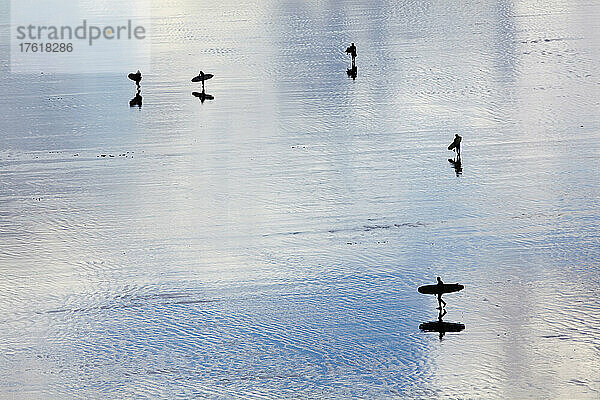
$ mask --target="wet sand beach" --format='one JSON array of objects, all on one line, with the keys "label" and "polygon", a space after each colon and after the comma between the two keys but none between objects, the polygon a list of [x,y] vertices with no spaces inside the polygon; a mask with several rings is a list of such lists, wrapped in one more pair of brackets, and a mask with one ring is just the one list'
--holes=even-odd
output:
[{"label": "wet sand beach", "polygon": [[[600,4],[594,1],[424,1],[274,2],[173,0],[152,3],[152,70],[142,72],[142,108],[128,106],[137,90],[126,74],[12,74],[6,55],[9,20],[1,24],[0,135],[0,398],[23,399],[202,398],[411,399],[597,399],[600,395],[600,229]],[[444,321],[462,323],[466,329],[443,336],[418,330],[420,324],[437,319],[435,297],[418,294],[417,286],[435,283],[436,275],[466,288],[444,297],[448,304]],[[189,81],[202,69],[216,76],[205,84],[213,100],[202,102],[190,93],[202,87]],[[456,133],[462,136],[462,172],[457,176],[447,148]],[[343,50],[353,41],[358,47],[356,80],[348,78],[349,58]]]}]

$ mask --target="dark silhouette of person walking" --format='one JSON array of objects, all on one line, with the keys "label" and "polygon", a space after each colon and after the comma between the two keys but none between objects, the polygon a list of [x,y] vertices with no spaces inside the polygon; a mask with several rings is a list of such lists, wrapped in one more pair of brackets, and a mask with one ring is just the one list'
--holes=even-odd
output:
[{"label": "dark silhouette of person walking", "polygon": [[459,158],[460,158],[461,152],[461,145],[462,137],[457,134],[456,133],[453,142],[448,146],[448,150],[454,150]]},{"label": "dark silhouette of person walking", "polygon": [[140,83],[142,79],[142,75],[139,69],[137,72],[128,74],[128,78],[136,83],[136,87],[137,89],[136,94],[134,98],[130,100],[130,107],[137,107],[141,108],[142,106],[141,86]]},{"label": "dark silhouette of person walking", "polygon": [[[442,296],[443,292],[442,288],[444,284],[440,277],[438,275],[437,280],[437,284],[439,287],[439,291],[438,289],[437,294],[438,306],[439,304],[438,310],[443,310],[441,309],[446,306],[446,302],[442,300]],[[443,307],[442,308],[442,303],[443,305]]]},{"label": "dark silhouette of person walking", "polygon": [[205,75],[202,70],[201,70],[199,74],[202,84],[202,88],[204,92],[205,86]]},{"label": "dark silhouette of person walking", "polygon": [[128,78],[136,83],[136,85],[139,89],[140,86],[140,83],[142,79],[142,75],[139,69],[136,73],[132,73],[128,74]]},{"label": "dark silhouette of person walking", "polygon": [[352,61],[352,67],[354,70],[355,66],[355,61],[357,54],[357,49],[353,41],[350,46],[346,49],[346,53],[351,55]]},{"label": "dark silhouette of person walking", "polygon": [[204,72],[201,70],[198,76],[202,84],[202,89],[204,93],[205,87],[205,82],[206,78]]},{"label": "dark silhouette of person walking", "polygon": [[205,81],[211,79],[215,75],[211,74],[206,74],[201,70],[198,76],[192,78],[192,82],[201,82],[202,84],[202,89],[204,92],[205,88]]}]

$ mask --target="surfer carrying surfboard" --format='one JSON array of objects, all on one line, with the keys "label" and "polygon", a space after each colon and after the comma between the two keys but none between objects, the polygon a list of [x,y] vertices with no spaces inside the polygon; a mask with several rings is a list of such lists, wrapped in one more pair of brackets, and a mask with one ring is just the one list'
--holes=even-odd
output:
[{"label": "surfer carrying surfboard", "polygon": [[192,78],[192,82],[201,82],[202,84],[203,91],[204,91],[205,85],[205,81],[210,79],[215,75],[211,74],[206,74],[201,70],[198,76]]},{"label": "surfer carrying surfboard", "polygon": [[459,156],[460,158],[460,147],[461,145],[462,137],[457,134],[456,133],[453,142],[448,146],[448,150],[454,150],[456,153],[458,158]]},{"label": "surfer carrying surfboard", "polygon": [[424,294],[436,295],[438,302],[438,309],[442,310],[441,309],[446,306],[446,302],[442,298],[442,294],[457,292],[463,290],[465,286],[458,284],[444,284],[440,277],[437,277],[437,284],[431,285],[426,285],[418,287],[418,292]]},{"label": "surfer carrying surfboard", "polygon": [[352,59],[352,66],[354,69],[355,65],[355,61],[357,54],[357,49],[353,41],[350,46],[346,49],[346,53],[351,55]]},{"label": "surfer carrying surfboard", "polygon": [[140,82],[142,79],[142,75],[139,69],[136,73],[132,73],[128,74],[128,78],[133,81],[135,82],[137,87],[140,88]]}]

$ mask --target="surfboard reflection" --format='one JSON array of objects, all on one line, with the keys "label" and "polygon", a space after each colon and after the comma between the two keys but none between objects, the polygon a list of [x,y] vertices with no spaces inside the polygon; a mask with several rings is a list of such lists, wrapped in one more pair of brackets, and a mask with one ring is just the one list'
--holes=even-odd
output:
[{"label": "surfboard reflection", "polygon": [[203,103],[207,100],[214,100],[214,98],[212,95],[208,94],[206,94],[204,90],[201,92],[192,92],[192,95],[195,97],[199,98],[202,104]]},{"label": "surfboard reflection", "polygon": [[424,322],[419,325],[419,329],[425,332],[439,332],[439,339],[441,340],[447,332],[460,332],[465,329],[465,325],[461,323],[455,323],[445,322],[441,319],[446,315],[446,309],[440,309],[438,315],[438,320],[436,321]]}]

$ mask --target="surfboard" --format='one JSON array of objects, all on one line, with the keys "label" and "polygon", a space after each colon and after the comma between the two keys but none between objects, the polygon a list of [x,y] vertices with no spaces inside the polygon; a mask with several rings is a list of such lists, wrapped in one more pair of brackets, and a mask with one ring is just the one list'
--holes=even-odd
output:
[{"label": "surfboard", "polygon": [[460,147],[460,144],[462,140],[462,137],[458,136],[457,138],[456,136],[452,143],[448,146],[448,150],[452,150],[458,147]]},{"label": "surfboard", "polygon": [[418,292],[424,294],[433,294],[433,295],[449,293],[456,292],[463,290],[465,286],[458,284],[443,284],[441,285],[436,284],[432,285],[426,285],[418,287]]},{"label": "surfboard", "polygon": [[214,75],[212,74],[204,74],[203,76],[199,75],[193,78],[192,81],[193,82],[200,82],[208,80],[214,77]]},{"label": "surfboard", "polygon": [[129,79],[133,81],[138,82],[142,80],[141,74],[133,73],[129,73],[128,76]]},{"label": "surfboard", "polygon": [[452,323],[440,321],[433,321],[429,322],[426,322],[419,325],[419,329],[423,331],[430,332],[460,332],[465,329],[465,325],[461,323]]}]

